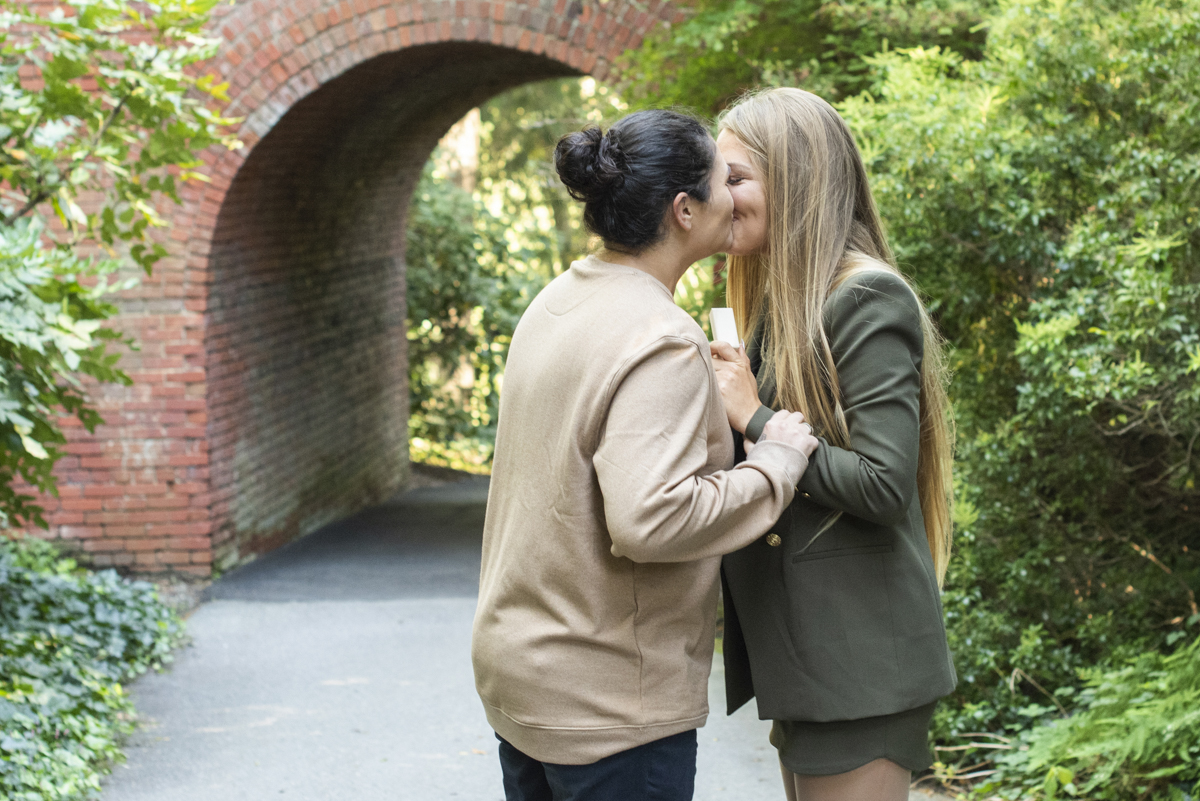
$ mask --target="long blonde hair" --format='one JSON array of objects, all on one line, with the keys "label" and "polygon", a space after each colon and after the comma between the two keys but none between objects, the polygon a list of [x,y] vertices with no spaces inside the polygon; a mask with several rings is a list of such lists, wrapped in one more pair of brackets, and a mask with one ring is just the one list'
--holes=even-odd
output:
[{"label": "long blonde hair", "polygon": [[[821,313],[830,293],[853,275],[879,269],[901,277],[870,190],[866,171],[849,127],[829,104],[812,93],[792,88],[778,88],[747,96],[723,114],[718,125],[742,142],[764,180],[769,236],[760,254],[729,257],[727,294],[745,340],[761,326],[767,343],[760,382],[768,375],[775,379],[777,406],[804,412],[806,419],[834,445],[849,449],[852,445],[842,406],[837,372]],[[951,549],[953,429],[946,389],[948,373],[942,340],[922,303],[918,303],[925,344],[921,368],[918,494],[938,583],[942,584]]]}]

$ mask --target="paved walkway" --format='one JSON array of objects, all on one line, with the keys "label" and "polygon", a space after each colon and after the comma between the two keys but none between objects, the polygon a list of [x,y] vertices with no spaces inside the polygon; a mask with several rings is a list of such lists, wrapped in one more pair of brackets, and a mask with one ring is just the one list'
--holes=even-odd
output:
[{"label": "paved walkway", "polygon": [[[443,799],[502,800],[496,744],[475,694],[469,658],[470,627],[475,604],[486,479],[473,479],[463,483],[416,490],[293,543],[224,577],[207,591],[208,600],[188,619],[194,644],[180,653],[169,672],[145,676],[131,687],[143,723],[127,748],[128,760],[107,780],[103,801],[288,801],[439,801]],[[715,713],[701,733],[696,801],[783,799],[773,752],[766,742],[767,725],[747,707],[730,717]],[[719,660],[710,687],[712,709],[723,709]]]}]

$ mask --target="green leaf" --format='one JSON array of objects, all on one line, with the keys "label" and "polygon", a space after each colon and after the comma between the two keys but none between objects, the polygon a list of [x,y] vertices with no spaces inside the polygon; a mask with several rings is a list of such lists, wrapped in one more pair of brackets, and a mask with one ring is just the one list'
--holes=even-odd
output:
[{"label": "green leaf", "polygon": [[17,426],[15,428],[24,449],[29,455],[37,459],[48,459],[49,455],[42,445],[31,437],[31,429],[25,426]]}]

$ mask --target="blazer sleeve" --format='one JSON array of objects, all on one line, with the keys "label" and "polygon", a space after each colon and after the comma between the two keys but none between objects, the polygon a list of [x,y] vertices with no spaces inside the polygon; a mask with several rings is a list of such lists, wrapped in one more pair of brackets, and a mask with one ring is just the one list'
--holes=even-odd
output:
[{"label": "blazer sleeve", "polygon": [[904,518],[917,491],[917,466],[919,449],[920,371],[923,354],[923,338],[917,297],[901,278],[880,270],[855,279],[837,290],[826,304],[825,322],[840,384],[842,402],[850,437],[850,450],[834,446],[822,440],[797,488],[821,505],[879,524],[894,524]]},{"label": "blazer sleeve", "polygon": [[634,358],[612,394],[604,428],[593,458],[614,555],[638,562],[677,562],[719,556],[741,548],[765,534],[789,504],[807,461],[802,451],[780,442],[764,442],[754,449],[751,458],[729,470],[711,472],[708,439],[710,417],[715,414],[712,405],[720,402],[710,361],[696,342],[680,337],[664,337]]}]

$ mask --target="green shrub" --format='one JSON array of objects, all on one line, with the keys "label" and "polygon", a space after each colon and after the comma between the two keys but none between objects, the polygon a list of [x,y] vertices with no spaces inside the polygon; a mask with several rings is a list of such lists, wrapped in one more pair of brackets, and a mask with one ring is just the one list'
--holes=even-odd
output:
[{"label": "green shrub", "polygon": [[1005,0],[989,21],[984,59],[975,62],[936,47],[883,54],[871,59],[879,80],[870,94],[839,104],[858,137],[900,262],[924,290],[954,350],[952,391],[958,420],[960,497],[956,544],[943,601],[961,685],[938,713],[938,738],[982,731],[1004,734],[1029,723],[1020,711],[1053,698],[1070,709],[1072,697],[1054,693],[1079,686],[1080,669],[1118,665],[1143,651],[1162,651],[1197,609],[1195,588],[1200,585],[1200,450],[1200,180],[1200,0],[1130,3],[1119,0]]},{"label": "green shrub", "polygon": [[408,347],[410,395],[409,434],[414,460],[478,472],[490,465],[504,360],[519,317],[546,279],[524,267],[520,253],[509,252],[503,224],[465,190],[436,176],[429,166],[414,193],[407,230]]},{"label": "green shrub", "polygon": [[1049,720],[1022,732],[1010,749],[997,759],[997,773],[975,791],[976,796],[1037,801],[1068,797],[1098,801],[1123,801],[1127,799],[1157,799],[1178,801],[1200,792],[1200,636],[1168,657],[1158,653],[1142,653],[1117,669],[1084,671],[1086,683],[1071,717]]},{"label": "green shrub", "polygon": [[8,801],[65,801],[97,796],[100,774],[122,757],[118,740],[131,729],[132,707],[121,683],[171,660],[171,650],[183,640],[183,625],[176,615],[160,603],[153,585],[124,580],[111,570],[97,573],[77,569],[73,560],[59,558],[51,545],[34,539],[13,543],[0,537],[0,796]]},{"label": "green shrub", "polygon": [[821,0],[695,0],[678,6],[686,18],[680,23],[655,29],[639,47],[623,55],[620,77],[626,97],[644,106],[685,105],[713,115],[741,92],[763,85],[801,86],[832,101],[853,95],[869,87],[870,71],[865,58],[886,49],[937,45],[977,59],[986,33],[979,21],[995,8],[995,0],[856,0],[852,2],[825,2]]}]

